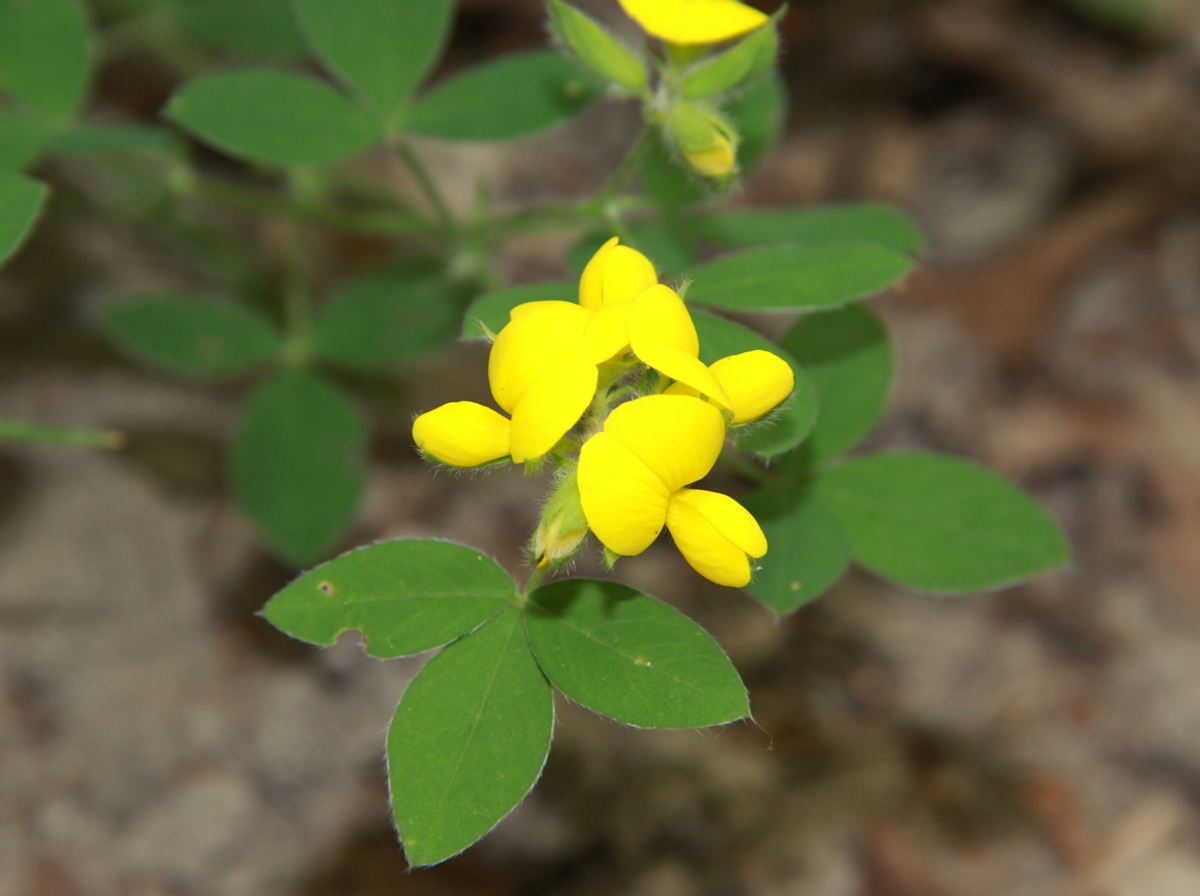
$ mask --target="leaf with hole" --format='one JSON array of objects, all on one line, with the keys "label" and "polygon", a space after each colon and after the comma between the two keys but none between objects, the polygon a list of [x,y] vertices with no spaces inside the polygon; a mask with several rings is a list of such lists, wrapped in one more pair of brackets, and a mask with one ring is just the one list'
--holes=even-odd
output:
[{"label": "leaf with hole", "polygon": [[485,554],[454,543],[422,540],[394,540],[357,549],[309,571],[274,596],[261,613],[268,621],[289,635],[322,646],[332,645],[343,631],[356,630],[363,634],[368,654],[382,658],[410,655],[434,648],[470,632],[514,602],[517,590],[508,575]]},{"label": "leaf with hole", "polygon": [[382,138],[380,127],[365,111],[324,81],[305,75],[262,69],[245,69],[201,76],[188,82],[173,95],[166,108],[166,116],[207,142],[233,155],[262,163],[280,165],[312,165],[334,162],[357,154]]},{"label": "leaf with hole", "polygon": [[246,308],[232,304],[195,297],[165,293],[148,295],[121,303],[107,310],[99,320],[102,331],[126,353],[144,363],[169,372],[197,378],[220,378],[244,374],[278,357],[282,346],[278,333],[268,320]]},{"label": "leaf with hole", "polygon": [[243,413],[233,444],[232,461],[233,490],[239,504],[267,542],[285,559],[300,565],[317,559],[342,536],[352,519],[365,486],[362,455],[367,435],[359,415],[341,394],[324,380],[306,372],[284,372],[262,386],[251,398]]},{"label": "leaf with hole", "polygon": [[578,283],[556,282],[527,285],[500,290],[484,296],[472,303],[464,315],[462,339],[487,339],[489,334],[496,335],[509,323],[511,310],[518,305],[536,301],[557,301],[576,302],[578,298]]},{"label": "leaf with hole", "polygon": [[387,736],[388,775],[395,821],[409,862],[415,866],[433,865],[459,854],[486,834],[518,804],[538,780],[550,746],[554,715],[552,690],[531,654],[523,629],[521,612],[514,607],[443,650],[427,664],[409,686],[397,708]]},{"label": "leaf with hole", "polygon": [[858,242],[808,246],[777,246],[749,250],[725,256],[693,269],[691,275],[695,281],[687,294],[690,302],[735,310],[809,310],[834,308],[878,293],[898,282],[911,271],[914,262],[909,255],[873,243]]},{"label": "leaf with hole", "polygon": [[748,698],[740,677],[716,641],[692,620],[658,600],[617,583],[576,579],[558,582],[536,589],[526,607],[526,625],[533,652],[549,680],[571,699],[620,722],[646,728],[696,728],[728,723],[749,716]]},{"label": "leaf with hole", "polygon": [[33,226],[41,211],[48,191],[44,184],[13,172],[0,170],[0,264],[4,263],[19,247]]},{"label": "leaf with hole", "polygon": [[523,137],[549,129],[573,117],[600,94],[597,86],[574,63],[557,52],[538,50],[506,55],[470,68],[436,85],[417,100],[406,122],[407,130],[427,136],[458,141],[497,141]]},{"label": "leaf with hole", "polygon": [[422,264],[410,264],[356,278],[340,288],[320,312],[314,324],[313,350],[316,357],[350,370],[371,372],[407,364],[448,341],[457,333],[462,303],[455,291],[441,278],[439,269]]},{"label": "leaf with hole", "polygon": [[792,396],[769,416],[760,421],[747,424],[737,436],[738,448],[770,459],[793,449],[807,438],[818,419],[818,401],[817,394],[804,369],[784,349],[744,326],[708,313],[692,309],[691,315],[700,338],[700,358],[706,364],[711,364],[722,358],[755,350],[768,351],[784,359],[790,366],[795,377],[795,386]]},{"label": "leaf with hole", "polygon": [[815,245],[850,242],[871,242],[899,252],[918,254],[924,250],[924,237],[912,217],[895,206],[876,202],[853,203],[795,208],[738,208],[718,211],[698,219],[696,226],[700,235],[729,246],[748,246],[789,243],[801,245]]},{"label": "leaf with hole", "polygon": [[806,488],[771,487],[762,489],[748,496],[743,503],[759,522],[768,541],[768,553],[759,561],[760,566],[746,590],[775,613],[782,615],[793,611],[823,594],[843,576],[852,559],[852,545],[840,520]]},{"label": "leaf with hole", "polygon": [[75,114],[83,100],[88,85],[91,51],[87,20],[77,0],[0,0],[0,89],[32,107],[59,119],[69,118]]},{"label": "leaf with hole", "polygon": [[1004,587],[1064,565],[1070,559],[1066,542],[1056,522],[1035,500],[996,473],[958,458],[915,452],[896,452],[852,460],[821,473],[812,483],[816,496],[838,516],[848,533],[857,561],[879,575],[909,587],[938,592],[961,592]]},{"label": "leaf with hole", "polygon": [[407,100],[440,55],[449,31],[454,5],[451,0],[340,0],[295,0],[301,27],[313,49],[337,76],[371,104],[383,120],[391,120]]},{"label": "leaf with hole", "polygon": [[892,347],[883,323],[869,310],[860,305],[810,315],[797,322],[779,342],[804,367],[816,389],[820,405],[820,414],[811,437],[796,460],[805,465],[826,461],[854,447],[872,430],[884,410],[892,377],[893,361]]}]

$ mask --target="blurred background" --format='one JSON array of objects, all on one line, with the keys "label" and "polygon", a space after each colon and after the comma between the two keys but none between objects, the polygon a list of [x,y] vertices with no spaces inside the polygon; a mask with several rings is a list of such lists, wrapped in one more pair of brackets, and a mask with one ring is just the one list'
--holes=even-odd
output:
[{"label": "blurred background", "polygon": [[[122,185],[86,159],[43,164],[58,192],[40,229],[0,277],[0,415],[122,429],[130,443],[119,455],[9,446],[0,451],[0,896],[376,896],[380,894],[712,894],[784,896],[1195,896],[1200,890],[1200,5],[1181,0],[794,0],[783,24],[791,112],[784,140],[731,200],[754,205],[880,198],[912,210],[930,238],[925,263],[901,290],[874,300],[898,347],[898,376],[889,409],[868,447],[921,446],[977,458],[1030,488],[1067,528],[1074,567],[1002,593],[951,599],[909,593],[855,572],[821,600],[778,622],[750,598],[706,583],[663,545],[620,564],[619,576],[689,612],[720,640],[748,682],[756,722],[703,733],[631,731],[564,702],[546,775],[530,797],[479,846],[438,868],[409,873],[391,830],[382,757],[386,723],[420,660],[369,661],[350,636],[324,652],[290,641],[253,614],[294,573],[265,554],[226,496],[223,452],[245,384],[201,388],[158,377],[123,359],[95,332],[95,315],[130,291],[203,282],[194,258],[162,233],[95,208]],[[348,546],[397,535],[445,535],[492,553],[518,575],[538,493],[511,470],[469,480],[431,471],[411,450],[408,421],[441,401],[485,395],[486,347],[463,345],[430,358],[400,378],[350,383],[373,429],[369,497]],[[481,183],[502,208],[588,195],[603,183],[636,132],[636,108],[599,103],[562,130],[508,146],[420,143],[421,154],[463,209]],[[148,121],[189,71],[251,51],[199,30],[189,51],[166,54],[136,36],[111,35],[89,103],[93,116]],[[463,0],[445,69],[545,42],[542,5],[534,0]],[[566,278],[565,238],[530,237],[510,242],[499,264],[510,284]],[[382,262],[390,244],[331,233],[316,254],[323,283]],[[278,221],[203,208],[269,268],[281,237]],[[632,37],[615,0],[579,5]],[[410,189],[385,160],[367,157],[363,169]]]}]

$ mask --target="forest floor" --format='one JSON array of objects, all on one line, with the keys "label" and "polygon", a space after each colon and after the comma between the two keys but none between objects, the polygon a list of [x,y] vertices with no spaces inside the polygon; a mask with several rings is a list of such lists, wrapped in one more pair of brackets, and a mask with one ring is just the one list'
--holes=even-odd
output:
[{"label": "forest floor", "polygon": [[[1013,590],[955,599],[910,593],[856,571],[819,601],[778,622],[748,597],[706,584],[663,544],[620,564],[619,575],[695,616],[725,646],[749,685],[756,723],[697,733],[633,731],[562,702],[551,760],[536,791],[478,847],[438,868],[408,873],[390,827],[382,760],[384,728],[419,660],[369,661],[351,637],[322,652],[289,641],[253,614],[291,574],[263,553],[223,492],[223,453],[241,387],[210,389],[159,379],[118,358],[89,327],[93,314],[123,294],[185,278],[151,236],[60,207],[0,282],[0,414],[124,429],[131,447],[117,456],[48,449],[5,449],[0,473],[0,896],[359,896],[456,894],[854,896],[1193,896],[1200,891],[1200,103],[1200,25],[1137,38],[1097,27],[1044,4],[997,0],[795,2],[785,24],[793,112],[786,138],[734,200],[759,205],[879,198],[910,208],[928,232],[931,251],[904,288],[873,301],[896,342],[899,372],[887,414],[867,448],[922,447],[976,458],[1030,488],[1067,528],[1073,566]],[[491,553],[521,575],[521,546],[537,512],[536,491],[512,470],[467,480],[432,472],[409,449],[410,415],[446,399],[482,397],[486,351],[467,344],[438,355],[391,384],[362,387],[375,427],[370,493],[351,543],[413,534],[449,536]],[[423,145],[425,156],[462,204],[480,181],[510,206],[586,194],[616,161],[636,125],[627,110],[609,105],[546,137],[504,149]],[[463,58],[538,42],[538,3],[467,1],[456,50]],[[563,241],[531,237],[511,244],[500,261],[510,283],[564,278]],[[330,240],[332,268],[368,262],[378,245]],[[108,73],[110,102],[124,102],[118,71]]]}]

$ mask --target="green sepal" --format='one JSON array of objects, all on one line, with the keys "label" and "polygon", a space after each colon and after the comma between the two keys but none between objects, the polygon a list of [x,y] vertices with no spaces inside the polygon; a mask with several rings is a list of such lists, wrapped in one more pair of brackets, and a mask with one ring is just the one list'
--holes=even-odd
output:
[{"label": "green sepal", "polygon": [[702,60],[687,71],[681,81],[679,94],[686,99],[697,100],[723,94],[748,81],[766,74],[774,64],[778,52],[779,42],[774,17],[772,21],[756,30],[726,51]]},{"label": "green sepal", "polygon": [[647,90],[648,72],[642,60],[592,18],[560,0],[550,0],[549,9],[552,29],[557,39],[588,68],[606,82],[610,82],[631,93],[640,94]]}]

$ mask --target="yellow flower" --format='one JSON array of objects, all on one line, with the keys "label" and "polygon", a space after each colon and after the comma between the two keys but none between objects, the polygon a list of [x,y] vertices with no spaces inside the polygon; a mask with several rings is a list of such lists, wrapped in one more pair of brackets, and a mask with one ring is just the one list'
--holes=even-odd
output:
[{"label": "yellow flower", "polygon": [[685,487],[708,474],[719,456],[725,438],[725,419],[715,406],[688,395],[657,395],[640,398],[616,408],[605,421],[604,429],[582,446],[577,476],[582,507],[590,528],[607,548],[617,555],[637,555],[647,548],[667,525],[685,558],[701,574],[722,585],[741,588],[751,578],[750,558],[763,557],[768,547],[755,519],[731,498]]},{"label": "yellow flower", "polygon": [[[764,350],[755,350],[720,359],[708,368],[730,400],[729,408],[733,414],[730,424],[736,425],[752,421],[768,413],[791,395],[795,385],[794,373],[789,365],[780,357]],[[699,391],[689,386],[678,383],[668,388],[667,393],[697,396]]]},{"label": "yellow flower", "polygon": [[711,44],[734,38],[754,30],[768,21],[768,17],[760,12],[733,0],[620,0],[622,7],[648,34],[673,44],[684,45]]},{"label": "yellow flower", "polygon": [[533,302],[515,307],[510,315],[514,322],[544,314],[553,314],[573,319],[573,326],[582,328],[585,347],[581,356],[594,364],[618,358],[631,349],[639,360],[673,380],[686,385],[727,410],[732,407],[719,381],[699,359],[699,338],[685,304],[673,290],[658,283],[653,267],[641,253],[619,244],[615,236],[599,250],[586,267],[581,280],[579,306],[566,302]]},{"label": "yellow flower", "polygon": [[543,456],[577,423],[595,395],[598,373],[596,365],[585,360],[584,321],[579,315],[579,308],[568,303],[547,303],[556,306],[515,319],[498,334],[489,357],[489,380],[495,402],[512,416],[510,420],[484,406],[468,402],[456,402],[419,416],[413,426],[413,437],[421,451],[454,466],[476,466],[510,456],[515,464]]}]

